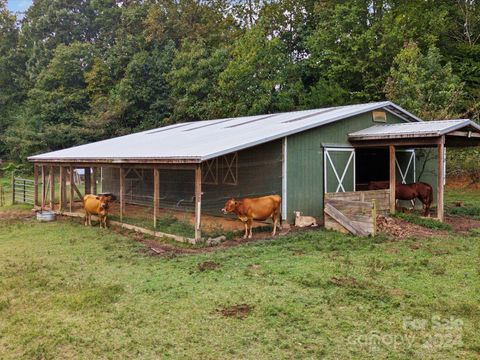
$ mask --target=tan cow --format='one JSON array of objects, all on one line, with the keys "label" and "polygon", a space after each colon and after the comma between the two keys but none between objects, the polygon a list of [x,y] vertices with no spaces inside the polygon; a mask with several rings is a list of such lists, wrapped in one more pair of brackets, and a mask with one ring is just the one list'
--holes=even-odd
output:
[{"label": "tan cow", "polygon": [[264,221],[271,217],[273,221],[273,229],[272,236],[275,236],[277,225],[281,230],[281,197],[277,195],[271,195],[257,198],[246,198],[238,200],[232,199],[228,200],[222,210],[223,214],[231,213],[235,213],[240,220],[244,223],[245,229],[244,238],[252,238],[252,226],[253,220],[257,220]]},{"label": "tan cow", "polygon": [[98,216],[99,220],[100,227],[107,228],[107,220],[109,204],[113,197],[109,196],[101,195],[100,196],[89,194],[84,196],[83,201],[85,213],[85,226],[91,225],[91,216],[94,215]]}]

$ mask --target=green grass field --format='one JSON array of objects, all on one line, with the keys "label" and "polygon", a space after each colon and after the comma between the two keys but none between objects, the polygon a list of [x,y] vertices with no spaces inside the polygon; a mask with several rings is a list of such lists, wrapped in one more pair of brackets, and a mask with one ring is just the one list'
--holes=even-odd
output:
[{"label": "green grass field", "polygon": [[[210,253],[165,257],[151,256],[143,245],[113,231],[84,227],[78,219],[41,224],[32,219],[8,219],[4,212],[21,216],[25,208],[18,206],[0,209],[0,359],[112,359],[135,358],[150,359],[167,358],[244,359],[317,358],[343,359],[380,358],[398,359],[413,358],[479,358],[480,288],[479,274],[480,235],[449,235],[445,237],[396,241],[382,236],[375,238],[355,238],[325,231],[304,232],[270,241],[259,242]],[[237,316],[230,307],[238,305],[245,310]],[[203,270],[198,267],[206,262],[212,269]]]}]

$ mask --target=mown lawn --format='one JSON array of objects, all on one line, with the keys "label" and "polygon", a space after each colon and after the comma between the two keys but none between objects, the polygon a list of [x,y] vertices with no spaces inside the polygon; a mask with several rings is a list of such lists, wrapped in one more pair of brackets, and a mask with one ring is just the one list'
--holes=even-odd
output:
[{"label": "mown lawn", "polygon": [[[77,358],[89,359],[156,358],[235,359],[326,358],[334,359],[387,358],[478,358],[480,354],[478,327],[480,322],[479,235],[393,241],[383,238],[355,238],[325,231],[308,232],[206,254],[169,257],[150,256],[141,244],[110,230],[83,227],[78,220],[41,224],[31,220],[0,220],[0,359],[54,359]],[[240,304],[251,305],[252,311],[243,318],[225,316],[218,310]],[[218,268],[200,272],[198,265],[207,261],[218,263]]]}]

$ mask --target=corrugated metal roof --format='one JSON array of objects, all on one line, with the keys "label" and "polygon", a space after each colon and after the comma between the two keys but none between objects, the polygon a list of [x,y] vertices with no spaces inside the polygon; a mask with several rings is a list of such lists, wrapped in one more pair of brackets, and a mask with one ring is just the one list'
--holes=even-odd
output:
[{"label": "corrugated metal roof", "polygon": [[349,134],[349,140],[374,140],[381,139],[427,137],[436,137],[447,134],[453,131],[467,128],[469,130],[480,131],[480,126],[468,119],[458,119],[454,120],[443,120],[408,123],[377,125]]},{"label": "corrugated metal roof", "polygon": [[103,160],[117,162],[124,160],[149,159],[172,161],[177,160],[198,162],[267,142],[373,110],[382,109],[396,114],[408,121],[421,121],[420,119],[389,101],[381,102],[292,112],[264,115],[191,122],[172,125],[66,149],[29,157],[31,161],[52,160]]}]

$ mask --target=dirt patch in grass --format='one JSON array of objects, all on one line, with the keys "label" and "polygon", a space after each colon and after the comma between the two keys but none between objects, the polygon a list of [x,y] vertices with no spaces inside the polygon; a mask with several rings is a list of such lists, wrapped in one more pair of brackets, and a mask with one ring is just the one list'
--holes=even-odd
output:
[{"label": "dirt patch in grass", "polygon": [[383,233],[388,235],[396,239],[404,239],[412,237],[421,238],[425,237],[438,236],[446,236],[448,232],[441,230],[432,229],[422,226],[414,224],[399,218],[395,218],[379,215],[377,218],[377,229],[379,233]]},{"label": "dirt patch in grass", "polygon": [[445,218],[445,222],[451,226],[455,232],[462,233],[469,233],[472,229],[479,228],[480,228],[480,220],[478,220],[466,217],[454,216],[448,216]]},{"label": "dirt patch in grass", "polygon": [[247,317],[253,310],[254,306],[246,304],[237,304],[239,305],[235,305],[227,307],[216,309],[216,311],[225,317],[230,317],[239,319],[243,319]]},{"label": "dirt patch in grass", "polygon": [[199,263],[197,266],[198,270],[201,272],[203,272],[209,270],[214,270],[219,268],[223,266],[219,263],[212,261],[204,261],[206,262]]},{"label": "dirt patch in grass", "polygon": [[348,287],[359,288],[363,288],[365,284],[363,284],[353,277],[348,276],[346,277],[333,277],[328,281],[332,284],[337,286]]},{"label": "dirt patch in grass", "polygon": [[33,219],[35,215],[35,213],[30,210],[9,210],[7,211],[1,211],[0,214],[0,220],[18,220]]}]

